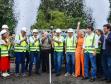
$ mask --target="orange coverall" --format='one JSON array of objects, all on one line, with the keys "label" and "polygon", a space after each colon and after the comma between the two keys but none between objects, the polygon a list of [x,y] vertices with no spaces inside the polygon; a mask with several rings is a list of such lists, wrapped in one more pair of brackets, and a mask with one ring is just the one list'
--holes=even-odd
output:
[{"label": "orange coverall", "polygon": [[78,37],[77,42],[77,46],[75,54],[75,75],[76,77],[80,77],[82,75],[83,78],[84,76],[84,59],[83,46],[84,38],[80,37]]}]

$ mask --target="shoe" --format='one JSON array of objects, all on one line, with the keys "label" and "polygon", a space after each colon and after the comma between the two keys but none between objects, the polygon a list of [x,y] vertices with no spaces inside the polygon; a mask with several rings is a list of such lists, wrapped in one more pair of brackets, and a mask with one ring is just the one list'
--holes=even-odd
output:
[{"label": "shoe", "polygon": [[37,75],[41,75],[41,73],[40,72],[36,72]]},{"label": "shoe", "polygon": [[106,81],[108,79],[105,78],[101,78],[100,81]]},{"label": "shoe", "polygon": [[24,73],[23,72],[22,77],[26,77],[26,74]]},{"label": "shoe", "polygon": [[92,79],[91,77],[89,81],[91,82],[94,82],[96,79],[92,77]]},{"label": "shoe", "polygon": [[83,77],[82,80],[86,80],[90,78],[87,77]]},{"label": "shoe", "polygon": [[106,80],[106,83],[111,83],[111,80]]},{"label": "shoe", "polygon": [[76,77],[74,72],[73,74],[72,72],[72,76],[75,77]]},{"label": "shoe", "polygon": [[67,74],[66,72],[64,76],[66,77],[71,75],[67,72]]},{"label": "shoe", "polygon": [[58,73],[56,75],[57,77],[61,75],[62,74]]},{"label": "shoe", "polygon": [[10,76],[10,74],[6,73],[7,76]]},{"label": "shoe", "polygon": [[7,77],[7,73],[2,73],[3,78],[4,77]]},{"label": "shoe", "polygon": [[18,77],[21,75],[18,73],[16,73],[15,76]]}]

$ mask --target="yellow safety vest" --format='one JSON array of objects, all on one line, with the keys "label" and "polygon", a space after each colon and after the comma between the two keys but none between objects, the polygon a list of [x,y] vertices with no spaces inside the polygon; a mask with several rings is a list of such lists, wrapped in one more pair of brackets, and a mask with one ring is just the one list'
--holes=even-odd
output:
[{"label": "yellow safety vest", "polygon": [[[54,51],[59,52],[63,52],[63,42],[60,43],[54,42]],[[61,36],[59,37],[54,37],[55,40],[59,41],[59,39],[63,39],[63,37]]]},{"label": "yellow safety vest", "polygon": [[[40,44],[38,39],[36,42],[28,44],[30,45],[30,51],[40,51],[40,47],[39,46]],[[34,40],[36,39],[32,36],[32,37]]]},{"label": "yellow safety vest", "polygon": [[[24,41],[19,44],[15,44],[15,52],[26,52],[27,48],[27,46],[28,46],[26,41]],[[18,37],[21,41],[23,38],[20,34]]]},{"label": "yellow safety vest", "polygon": [[95,34],[93,32],[91,35],[87,35],[85,38],[85,52],[93,53],[94,52],[96,43],[95,38]]},{"label": "yellow safety vest", "polygon": [[76,48],[76,40],[73,36],[72,38],[67,37],[66,40],[66,52],[75,52]]},{"label": "yellow safety vest", "polygon": [[9,46],[3,45],[4,44],[0,45],[1,49],[1,57],[7,57],[9,53],[8,54],[9,48]]}]

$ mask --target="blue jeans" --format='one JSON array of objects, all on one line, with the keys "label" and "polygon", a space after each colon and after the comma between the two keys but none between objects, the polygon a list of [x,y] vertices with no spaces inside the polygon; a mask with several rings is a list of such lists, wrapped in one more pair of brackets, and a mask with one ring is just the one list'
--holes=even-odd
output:
[{"label": "blue jeans", "polygon": [[92,56],[94,55],[91,53],[86,52],[85,54],[84,63],[84,69],[85,77],[89,77],[89,59],[91,63],[91,77],[96,78],[96,56]]},{"label": "blue jeans", "polygon": [[109,52],[105,50],[103,51],[102,60],[102,65],[103,67],[102,68],[104,73],[103,74],[106,79],[111,80],[111,52],[109,50]]},{"label": "blue jeans", "polygon": [[16,66],[15,71],[16,69],[16,73],[19,73],[20,65],[21,63],[21,72],[24,73],[25,73],[25,58],[26,52],[15,52],[15,56],[16,58],[15,62]]},{"label": "blue jeans", "polygon": [[34,61],[36,62],[35,65],[36,72],[38,72],[40,67],[40,52],[30,52],[30,56],[29,59],[30,57],[29,62],[29,73],[31,74],[32,73],[32,69]]},{"label": "blue jeans", "polygon": [[75,59],[74,52],[67,52],[66,55],[66,72],[70,73],[71,75],[74,71],[74,69],[75,65],[74,67],[75,61]]},{"label": "blue jeans", "polygon": [[62,60],[63,52],[54,52],[54,65],[56,74],[60,74],[61,72],[62,64]]}]

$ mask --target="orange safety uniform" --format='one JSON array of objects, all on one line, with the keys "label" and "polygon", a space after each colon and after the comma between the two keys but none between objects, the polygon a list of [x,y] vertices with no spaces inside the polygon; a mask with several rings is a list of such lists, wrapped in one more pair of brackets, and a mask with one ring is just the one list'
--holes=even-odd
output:
[{"label": "orange safety uniform", "polygon": [[81,73],[83,78],[84,76],[84,59],[83,46],[84,38],[80,37],[78,37],[77,42],[77,46],[75,54],[75,76],[77,77],[81,76]]}]

